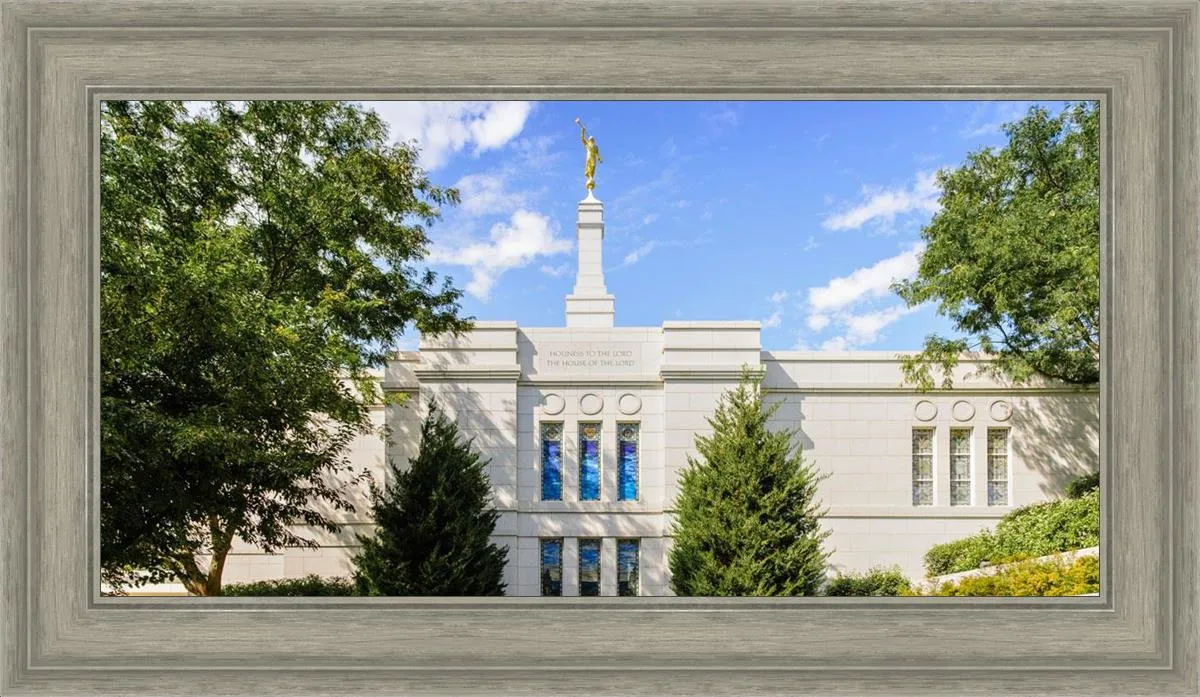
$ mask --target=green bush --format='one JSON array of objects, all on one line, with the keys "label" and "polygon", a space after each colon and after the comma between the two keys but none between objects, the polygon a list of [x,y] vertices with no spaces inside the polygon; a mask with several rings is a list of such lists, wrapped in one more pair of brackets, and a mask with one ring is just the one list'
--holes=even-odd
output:
[{"label": "green bush", "polygon": [[926,554],[924,559],[928,577],[977,569],[984,560],[997,564],[1019,558],[1036,557],[1099,545],[1099,490],[1093,490],[1077,498],[1040,503],[1018,509],[1005,516],[997,525],[995,531],[986,530],[971,536],[932,547]]},{"label": "green bush", "polygon": [[891,567],[873,567],[865,573],[855,573],[840,575],[828,581],[825,594],[829,596],[898,596],[911,587],[909,579],[905,577],[898,566]]},{"label": "green bush", "polygon": [[238,583],[225,585],[221,595],[228,596],[251,597],[297,597],[302,596],[339,597],[356,595],[354,585],[349,579],[336,577],[324,579],[316,575],[309,575],[301,578],[265,580],[251,583]]},{"label": "green bush", "polygon": [[[995,574],[965,578],[956,583],[945,583],[939,588],[927,594],[933,596],[1060,596],[1081,595],[1100,592],[1100,569],[1098,556],[1082,556],[1070,563],[1058,560],[1043,562],[1025,561],[1017,563]],[[906,595],[917,595],[909,591]]]},{"label": "green bush", "polygon": [[970,536],[931,547],[925,555],[924,560],[928,576],[937,576],[978,567],[981,561],[990,559],[991,551],[994,547],[994,536],[989,529]]},{"label": "green bush", "polygon": [[1069,482],[1065,489],[1065,493],[1069,498],[1076,499],[1099,488],[1100,480],[1100,476],[1099,471],[1082,475]]}]

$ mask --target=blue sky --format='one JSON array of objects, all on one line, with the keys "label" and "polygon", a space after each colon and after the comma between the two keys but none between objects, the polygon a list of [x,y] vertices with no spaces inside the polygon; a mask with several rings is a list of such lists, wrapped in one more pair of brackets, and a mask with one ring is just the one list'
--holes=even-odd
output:
[{"label": "blue sky", "polygon": [[[936,169],[961,165],[970,151],[1006,143],[1000,126],[1025,114],[1031,102],[369,102],[388,123],[394,139],[415,140],[435,184],[459,187],[464,200],[431,229],[433,267],[467,290],[463,310],[481,320],[515,320],[525,326],[561,326],[575,271],[575,206],[584,195],[583,150],[574,118],[580,117],[602,150],[595,195],[606,204],[605,271],[609,291],[615,295],[617,326],[656,326],[667,320],[761,320],[763,348],[815,350],[906,350],[919,348],[928,333],[950,334],[948,324],[929,307],[910,309],[887,288],[892,280],[913,274],[920,251],[919,231],[937,211]],[[1061,102],[1044,102],[1053,113],[1063,108]]]}]

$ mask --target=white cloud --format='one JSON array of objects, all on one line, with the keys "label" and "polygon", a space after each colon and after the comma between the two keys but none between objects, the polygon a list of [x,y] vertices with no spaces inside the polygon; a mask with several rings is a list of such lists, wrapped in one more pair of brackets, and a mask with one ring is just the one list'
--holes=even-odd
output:
[{"label": "white cloud", "polygon": [[771,303],[778,304],[783,302],[787,299],[789,295],[788,291],[780,290],[782,291],[777,291],[771,295],[768,299]]},{"label": "white cloud", "polygon": [[475,154],[498,148],[513,140],[520,134],[532,109],[532,103],[521,101],[448,102],[436,101],[371,101],[363,104],[376,111],[389,126],[392,139],[406,141],[415,140],[421,149],[420,162],[422,167],[432,170],[444,165],[451,156],[469,148]]},{"label": "white cloud", "polygon": [[[830,351],[841,351],[861,348],[876,343],[881,337],[883,330],[900,319],[921,309],[921,306],[909,307],[901,305],[856,314],[846,312],[838,313],[832,318],[822,315],[809,316],[809,327],[818,331],[834,321],[842,329],[842,333],[823,342],[820,349]],[[818,326],[814,326],[814,319],[819,319]]]},{"label": "white cloud", "polygon": [[502,175],[481,173],[465,175],[453,187],[458,189],[461,197],[461,205],[459,209],[468,215],[478,216],[496,213],[507,213],[525,206],[528,199],[527,194],[506,190],[506,180]]},{"label": "white cloud", "polygon": [[820,246],[815,237],[810,235],[807,240],[806,243],[802,249],[805,252],[810,251],[819,247]]},{"label": "white cloud", "polygon": [[822,350],[836,351],[849,350],[871,345],[878,341],[884,329],[905,316],[920,310],[921,306],[910,308],[902,304],[881,308],[877,302],[891,295],[890,287],[893,282],[910,277],[916,273],[924,244],[918,243],[899,254],[879,261],[868,267],[860,268],[848,275],[833,279],[824,286],[810,288],[807,293],[807,302],[802,306],[807,310],[806,325],[811,332],[819,332],[835,327],[839,335],[827,339],[821,346]]},{"label": "white cloud", "polygon": [[511,147],[518,156],[511,164],[515,172],[538,171],[548,169],[563,158],[565,152],[553,150],[554,143],[559,140],[559,135],[539,135],[532,137],[523,137],[513,141]]},{"label": "white cloud", "polygon": [[612,219],[610,223],[610,230],[630,229],[640,224],[648,214],[659,214],[664,206],[664,202],[676,197],[678,186],[676,179],[679,166],[671,164],[665,167],[653,178],[627,188],[611,200]]},{"label": "white cloud", "polygon": [[651,213],[644,216],[642,223],[644,225],[649,225],[656,221],[659,217],[659,215],[655,213]]},{"label": "white cloud", "polygon": [[834,337],[822,343],[819,350],[826,351],[842,351],[847,350],[847,343],[845,337]]},{"label": "white cloud", "polygon": [[832,230],[858,229],[872,220],[891,222],[899,215],[915,212],[936,213],[939,209],[938,197],[940,192],[936,182],[936,172],[920,172],[912,188],[876,189],[864,187],[863,192],[865,201],[843,212],[829,216],[822,222],[825,228]]},{"label": "white cloud", "polygon": [[808,315],[807,324],[810,329],[814,331],[820,331],[830,324],[830,316],[818,313]]},{"label": "white cloud", "polygon": [[470,268],[472,277],[466,288],[471,295],[486,301],[494,284],[505,271],[524,266],[539,257],[555,255],[571,251],[572,242],[557,237],[549,219],[544,215],[522,209],[513,213],[509,222],[496,223],[490,230],[490,240],[486,242],[474,242],[452,249],[434,247],[429,254],[429,262],[465,266]]},{"label": "white cloud", "polygon": [[777,310],[767,318],[762,321],[762,328],[765,329],[775,328],[780,326],[782,322],[782,316],[781,311]]},{"label": "white cloud", "polygon": [[845,340],[847,344],[854,347],[872,344],[877,341],[882,330],[896,321],[905,316],[917,311],[919,307],[910,307],[903,305],[897,305],[885,309],[859,314],[848,314],[838,318],[846,328]]},{"label": "white cloud", "polygon": [[967,139],[983,137],[1000,133],[1006,123],[1017,121],[1026,114],[1030,104],[1021,102],[984,102],[977,107],[959,132],[960,137]]},{"label": "white cloud", "polygon": [[924,248],[924,243],[918,243],[898,255],[884,259],[869,267],[860,268],[846,276],[833,279],[824,286],[809,288],[808,299],[811,309],[816,312],[827,312],[846,308],[862,300],[883,297],[889,294],[891,284],[895,281],[911,277],[918,270],[920,255]]},{"label": "white cloud", "polygon": [[561,277],[566,275],[571,271],[572,267],[569,263],[565,263],[555,266],[547,265],[543,265],[539,268],[542,272],[553,277]]},{"label": "white cloud", "polygon": [[642,245],[625,256],[621,266],[631,266],[647,256],[659,246],[659,242],[652,240]]},{"label": "white cloud", "polygon": [[727,104],[723,104],[714,111],[706,112],[702,117],[709,125],[713,130],[719,133],[729,128],[737,126],[740,122],[740,116],[737,110],[731,107]]}]

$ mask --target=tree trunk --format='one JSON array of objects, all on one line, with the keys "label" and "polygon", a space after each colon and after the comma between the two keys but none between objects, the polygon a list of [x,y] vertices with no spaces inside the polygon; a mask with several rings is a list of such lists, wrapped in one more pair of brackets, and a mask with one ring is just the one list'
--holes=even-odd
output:
[{"label": "tree trunk", "polygon": [[179,567],[176,571],[176,575],[190,594],[209,597],[221,595],[223,570],[231,547],[234,531],[221,529],[218,518],[212,517],[210,521],[210,537],[212,544],[212,552],[207,571],[202,571],[193,556],[185,554],[178,558]]}]

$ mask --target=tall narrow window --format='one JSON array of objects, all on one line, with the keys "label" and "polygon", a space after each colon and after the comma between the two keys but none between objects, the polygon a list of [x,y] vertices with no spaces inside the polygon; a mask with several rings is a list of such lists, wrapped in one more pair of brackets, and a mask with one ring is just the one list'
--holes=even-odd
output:
[{"label": "tall narrow window", "polygon": [[912,432],[912,474],[913,478],[912,499],[914,506],[929,506],[933,504],[934,483],[933,474],[933,459],[934,429],[928,428],[914,428]]},{"label": "tall narrow window", "polygon": [[562,596],[562,562],[563,540],[559,539],[541,539],[540,544],[541,568],[541,596]]},{"label": "tall narrow window", "polygon": [[579,559],[579,595],[584,596],[600,596],[600,572],[601,539],[580,539],[578,543]]},{"label": "tall narrow window", "polygon": [[555,423],[543,423],[541,427],[541,498],[545,501],[557,501],[562,499],[562,425]]},{"label": "tall narrow window", "polygon": [[956,428],[950,430],[950,477],[951,495],[950,504],[956,506],[964,506],[971,505],[972,498],[971,485],[972,460],[971,455],[972,448],[971,443],[972,430],[968,428]]},{"label": "tall narrow window", "polygon": [[639,477],[639,424],[618,424],[618,454],[619,458],[618,467],[618,500],[625,501],[633,501],[638,499]]},{"label": "tall narrow window", "polygon": [[987,468],[988,486],[988,505],[1004,506],[1009,504],[1009,428],[993,428],[988,430],[988,464]]},{"label": "tall narrow window", "polygon": [[639,540],[618,540],[617,547],[617,583],[619,596],[639,596],[639,557],[640,547]]},{"label": "tall narrow window", "polygon": [[579,500],[584,501],[599,501],[600,494],[600,424],[594,423],[580,424],[579,471]]}]

